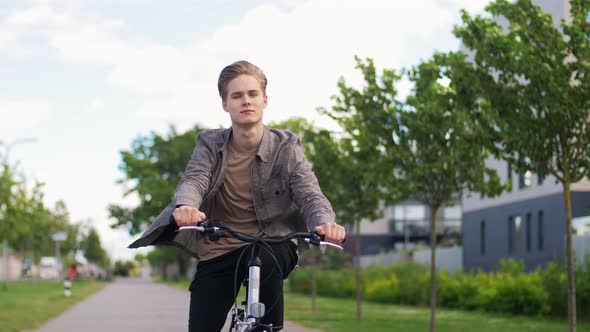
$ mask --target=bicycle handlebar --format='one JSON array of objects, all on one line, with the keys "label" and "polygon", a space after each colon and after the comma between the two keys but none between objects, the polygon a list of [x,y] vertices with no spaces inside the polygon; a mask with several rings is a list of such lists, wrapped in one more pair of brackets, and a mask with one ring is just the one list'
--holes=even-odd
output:
[{"label": "bicycle handlebar", "polygon": [[311,244],[318,246],[327,246],[342,250],[343,250],[343,246],[329,242],[324,241],[324,236],[312,231],[308,233],[302,232],[296,232],[288,234],[284,236],[275,236],[255,237],[240,233],[234,230],[230,227],[220,222],[209,222],[205,221],[193,226],[185,226],[179,227],[178,231],[194,229],[208,236],[215,236],[224,237],[224,232],[235,238],[245,242],[250,242],[263,241],[269,243],[282,243],[294,239],[302,239]]}]

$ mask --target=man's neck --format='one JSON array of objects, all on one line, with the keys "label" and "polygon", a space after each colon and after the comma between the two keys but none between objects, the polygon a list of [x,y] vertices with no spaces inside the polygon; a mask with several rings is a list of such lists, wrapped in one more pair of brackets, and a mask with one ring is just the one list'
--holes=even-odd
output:
[{"label": "man's neck", "polygon": [[232,126],[232,132],[233,138],[231,144],[237,151],[242,152],[251,151],[257,149],[263,135],[263,124],[261,123],[251,127]]}]

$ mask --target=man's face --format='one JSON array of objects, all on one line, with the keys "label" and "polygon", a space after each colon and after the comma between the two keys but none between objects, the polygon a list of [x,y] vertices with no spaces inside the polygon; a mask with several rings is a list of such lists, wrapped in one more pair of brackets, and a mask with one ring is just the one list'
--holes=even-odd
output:
[{"label": "man's face", "polygon": [[248,75],[241,75],[229,82],[227,89],[227,95],[226,100],[222,102],[224,110],[229,113],[233,126],[249,126],[258,124],[262,122],[263,111],[266,107],[268,102],[267,97],[263,92],[261,88],[260,83],[255,77]]}]

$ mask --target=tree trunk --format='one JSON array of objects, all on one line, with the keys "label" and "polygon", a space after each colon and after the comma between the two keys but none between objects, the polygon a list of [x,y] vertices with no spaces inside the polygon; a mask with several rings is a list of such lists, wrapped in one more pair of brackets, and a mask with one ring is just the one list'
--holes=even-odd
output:
[{"label": "tree trunk", "polygon": [[436,261],[435,263],[436,255],[435,257],[436,249],[436,213],[439,207],[431,207],[430,230],[431,234],[431,239],[430,243],[431,247],[430,277],[430,328],[430,332],[435,332],[436,328],[435,320],[436,316]]},{"label": "tree trunk", "polygon": [[179,279],[180,277],[182,279],[187,278],[187,274],[188,258],[187,256],[183,254],[181,257],[180,254],[177,258],[177,263],[179,267]]},{"label": "tree trunk", "polygon": [[572,245],[572,218],[571,205],[570,184],[569,180],[563,181],[563,189],[566,218],[566,254],[567,260],[568,282],[568,308],[569,332],[576,332],[576,297],[575,284],[574,261]]},{"label": "tree trunk", "polygon": [[316,314],[317,312],[316,300],[317,296],[317,287],[316,270],[315,261],[311,266],[311,304],[312,314]]},{"label": "tree trunk", "polygon": [[360,262],[360,254],[361,256],[360,247],[360,221],[356,221],[356,227],[355,250],[355,268],[356,290],[356,294],[357,316],[357,320],[362,320],[362,314],[361,291],[361,285]]},{"label": "tree trunk", "polygon": [[6,237],[5,237],[3,241],[3,272],[2,270],[3,276],[3,290],[8,290],[8,243]]}]

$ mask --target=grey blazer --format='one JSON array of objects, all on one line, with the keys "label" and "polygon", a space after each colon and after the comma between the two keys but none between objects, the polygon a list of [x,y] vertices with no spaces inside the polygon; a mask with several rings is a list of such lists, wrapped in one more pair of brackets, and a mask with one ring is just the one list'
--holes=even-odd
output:
[{"label": "grey blazer", "polygon": [[[262,231],[268,235],[285,235],[292,232],[306,232],[323,223],[336,221],[331,205],[319,188],[318,182],[302,150],[299,138],[287,130],[269,129],[265,125],[262,139],[253,163],[251,183],[252,195],[256,215]],[[174,199],[136,241],[128,247],[135,248],[151,245],[175,245],[190,255],[199,258],[196,244],[197,234],[193,231],[173,232],[170,222],[170,218],[176,206],[185,205],[197,207],[209,217],[213,208],[214,198],[223,183],[226,169],[226,148],[232,133],[232,128],[202,131],[199,135],[196,146],[182,178],[175,192]]]}]

